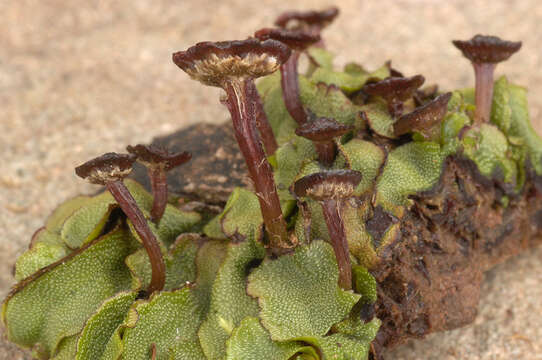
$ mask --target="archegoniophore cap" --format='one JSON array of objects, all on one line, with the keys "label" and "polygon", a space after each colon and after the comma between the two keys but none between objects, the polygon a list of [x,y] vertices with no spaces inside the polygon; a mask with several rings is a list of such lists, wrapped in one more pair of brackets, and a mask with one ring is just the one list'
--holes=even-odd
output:
[{"label": "archegoniophore cap", "polygon": [[255,32],[254,36],[262,41],[270,39],[276,40],[281,42],[285,44],[293,50],[302,51],[321,40],[320,35],[301,30],[293,30],[278,28],[264,28]]},{"label": "archegoniophore cap", "polygon": [[202,42],[197,44],[184,51],[173,53],[173,62],[194,79],[210,86],[222,87],[225,81],[243,78],[256,78],[273,73],[289,58],[291,51],[285,44],[275,40],[269,40],[261,41],[255,38],[250,38],[242,41]]},{"label": "archegoniophore cap", "polygon": [[333,119],[321,117],[311,121],[309,121],[296,128],[295,133],[299,136],[306,138],[313,141],[320,142],[330,141],[351,131],[355,128],[353,125],[348,125],[340,123]]},{"label": "archegoniophore cap", "polygon": [[128,152],[136,156],[137,160],[147,166],[156,166],[163,167],[167,171],[188,162],[192,157],[191,153],[187,152],[183,152],[171,154],[166,150],[153,145],[148,145],[139,144],[135,146],[128,145],[127,150]]},{"label": "archegoniophore cap", "polygon": [[137,158],[133,155],[129,154],[120,154],[111,152],[90,160],[75,168],[75,171],[78,176],[94,184],[104,185],[110,182],[121,180],[131,173],[133,164]]},{"label": "archegoniophore cap", "polygon": [[521,48],[522,44],[521,42],[506,41],[494,36],[477,35],[468,41],[454,40],[453,43],[463,54],[463,55],[474,63],[498,63],[506,60]]}]

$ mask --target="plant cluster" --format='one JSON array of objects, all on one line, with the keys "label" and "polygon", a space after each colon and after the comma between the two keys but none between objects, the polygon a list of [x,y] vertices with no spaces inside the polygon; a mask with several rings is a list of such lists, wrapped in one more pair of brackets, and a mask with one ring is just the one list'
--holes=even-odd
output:
[{"label": "plant cluster", "polygon": [[[4,302],[1,316],[9,339],[41,359],[313,359],[365,359],[379,356],[370,348],[381,323],[374,315],[378,287],[370,272],[378,265],[380,253],[394,246],[404,213],[412,204],[412,195],[432,188],[439,180],[446,157],[459,154],[473,161],[482,175],[499,182],[503,188],[502,204],[521,190],[529,173],[542,176],[542,142],[530,126],[524,89],[510,83],[503,77],[493,83],[494,64],[511,56],[522,44],[479,35],[468,41],[453,42],[475,66],[476,88],[440,94],[435,86],[421,88],[425,80],[422,75],[406,77],[388,63],[372,72],[353,62],[338,71],[333,66],[333,55],[326,50],[321,32],[338,14],[337,8],[322,11],[286,12],[277,19],[275,28],[261,29],[245,41],[203,42],[173,55],[173,62],[197,82],[225,89],[223,101],[231,115],[233,129],[253,185],[251,189],[236,188],[219,215],[178,209],[168,196],[166,171],[190,160],[190,153],[171,154],[164,149],[144,145],[128,146],[128,154],[107,153],[76,168],[77,175],[108,190],[96,196],[79,196],[60,205],[33,237],[29,248],[17,261],[15,276],[18,282]],[[135,161],[146,165],[151,182],[152,195],[128,177]],[[308,59],[307,68],[300,72],[300,57]]]}]

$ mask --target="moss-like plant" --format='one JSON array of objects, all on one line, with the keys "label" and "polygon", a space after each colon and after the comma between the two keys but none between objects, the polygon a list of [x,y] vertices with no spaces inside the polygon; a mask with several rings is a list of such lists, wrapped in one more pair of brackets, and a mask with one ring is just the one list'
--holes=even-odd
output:
[{"label": "moss-like plant", "polygon": [[[36,359],[118,360],[157,359],[267,359],[282,360],[365,359],[379,356],[372,344],[382,323],[375,315],[378,285],[372,274],[402,231],[403,219],[416,201],[412,198],[437,186],[449,157],[462,157],[474,163],[481,177],[499,182],[508,192],[502,198],[520,193],[531,176],[542,177],[542,142],[530,125],[524,89],[501,78],[494,84],[477,81],[476,105],[472,103],[472,91],[462,90],[444,94],[416,89],[423,83],[423,76],[404,78],[387,64],[373,72],[353,63],[340,70],[332,67],[333,56],[320,43],[320,30],[336,16],[336,8],[322,12],[286,13],[276,23],[290,30],[266,30],[263,39],[201,44],[173,55],[175,63],[194,78],[206,84],[225,88],[237,140],[254,184],[253,189],[236,188],[218,215],[183,211],[171,203],[166,205],[165,170],[190,159],[186,153],[171,156],[164,151],[128,149],[154,170],[160,170],[152,195],[131,179],[123,180],[136,157],[116,154],[114,158],[127,160],[120,165],[110,161],[112,154],[79,168],[78,174],[105,185],[111,191],[92,196],[79,196],[60,205],[33,237],[29,249],[17,260],[15,277],[18,282],[2,304],[2,320],[9,340],[31,351]],[[279,39],[296,35],[314,46],[296,45],[294,53]],[[491,118],[486,116],[487,108],[476,109],[487,94],[493,94]],[[297,61],[300,56],[309,56],[309,70],[298,74]],[[297,29],[287,26],[292,20],[299,22]],[[255,85],[254,78],[264,77]]]}]

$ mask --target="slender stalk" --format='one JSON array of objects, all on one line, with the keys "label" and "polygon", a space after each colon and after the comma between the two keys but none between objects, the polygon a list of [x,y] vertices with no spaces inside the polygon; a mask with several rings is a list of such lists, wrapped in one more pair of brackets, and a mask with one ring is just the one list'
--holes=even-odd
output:
[{"label": "slender stalk", "polygon": [[493,75],[496,64],[492,63],[473,63],[475,74],[475,101],[476,107],[474,121],[478,125],[489,122],[491,111],[493,95]]},{"label": "slender stalk", "polygon": [[272,129],[269,122],[264,110],[263,104],[256,87],[254,81],[249,81],[246,85],[250,88],[251,96],[254,100],[255,111],[256,115],[256,125],[260,134],[267,156],[274,154],[278,147],[278,145]]},{"label": "slender stalk", "polygon": [[166,173],[165,169],[161,166],[154,166],[148,168],[149,175],[153,197],[153,203],[152,208],[150,213],[151,219],[155,224],[159,224],[160,221],[164,213],[167,204],[168,190],[167,180]]},{"label": "slender stalk", "polygon": [[271,167],[261,145],[259,136],[255,126],[255,113],[254,104],[248,96],[251,85],[246,83],[253,82],[252,78],[236,81],[228,81],[223,85],[227,95],[227,105],[232,117],[234,132],[241,151],[245,159],[249,174],[253,182],[256,194],[258,197],[271,248],[274,252],[291,246],[287,233],[285,221],[283,217]]},{"label": "slender stalk", "polygon": [[148,290],[149,295],[156,291],[162,290],[165,284],[165,265],[162,257],[162,253],[158,241],[152,232],[143,214],[131,194],[122,181],[119,180],[111,182],[107,182],[106,186],[125,214],[131,221],[137,233],[141,239],[144,247],[149,257],[152,271],[151,281]]},{"label": "slender stalk", "polygon": [[325,166],[330,167],[333,163],[335,159],[336,151],[336,144],[332,139],[331,141],[321,142],[314,142],[315,147],[318,154],[318,158],[319,162]]},{"label": "slender stalk", "polygon": [[300,125],[306,122],[307,115],[301,102],[299,90],[298,77],[298,64],[299,52],[296,51],[292,53],[288,60],[280,66],[281,78],[281,84],[283,93],[283,97],[286,108],[294,120]]},{"label": "slender stalk", "polygon": [[344,224],[341,215],[341,204],[340,200],[328,199],[321,202],[325,221],[330,235],[332,245],[334,249],[339,271],[339,286],[346,290],[352,289],[352,284],[351,265],[348,246]]}]

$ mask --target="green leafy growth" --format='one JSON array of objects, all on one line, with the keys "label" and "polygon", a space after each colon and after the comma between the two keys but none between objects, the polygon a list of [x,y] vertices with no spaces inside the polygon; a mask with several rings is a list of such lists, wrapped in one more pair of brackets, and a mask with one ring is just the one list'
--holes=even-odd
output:
[{"label": "green leafy growth", "polygon": [[361,205],[357,206],[347,203],[342,207],[342,216],[345,226],[346,234],[350,252],[361,265],[371,269],[375,267],[379,260],[373,245],[373,239],[365,227],[365,223],[369,218],[371,214],[370,208],[370,204],[368,201],[364,201]]},{"label": "green leafy growth", "polygon": [[461,130],[466,126],[470,125],[471,122],[469,117],[465,113],[459,112],[452,112],[447,115],[444,119],[442,123],[441,130],[441,144],[447,144],[458,140],[458,136]]},{"label": "green leafy growth", "polygon": [[481,126],[470,129],[465,135],[462,141],[464,154],[475,162],[481,173],[487,177],[491,178],[497,175],[503,176],[503,181],[516,184],[517,172],[516,163],[511,159],[512,155],[508,145],[508,140],[502,132],[494,126],[490,124],[482,124]]},{"label": "green leafy growth", "polygon": [[396,148],[388,154],[387,162],[380,177],[377,182],[376,205],[380,205],[386,210],[399,218],[403,216],[404,207],[408,207],[413,202],[407,196],[432,188],[438,181],[440,177],[445,157],[452,153],[441,149],[440,145],[432,142],[411,142]]},{"label": "green leafy growth", "polygon": [[135,300],[137,293],[133,292],[123,292],[110,299],[106,300],[97,311],[96,313],[89,318],[81,334],[78,339],[76,360],[91,360],[100,359],[104,352],[107,344],[114,332],[123,321],[130,307]]},{"label": "green leafy growth", "polygon": [[328,69],[332,69],[333,67],[334,54],[320,47],[308,47],[307,52],[311,59],[316,62],[319,68]]},{"label": "green leafy growth", "polygon": [[[73,249],[78,247],[96,238],[101,232],[107,221],[112,210],[118,206],[112,196],[108,191],[91,198],[65,221],[61,231],[61,236],[68,246]],[[169,243],[173,242],[178,234],[189,231],[201,220],[201,216],[195,212],[183,212],[168,204],[157,231],[162,241]],[[152,206],[152,195],[145,190],[140,184],[128,178],[124,182],[144,214],[149,219],[149,213]],[[152,228],[155,224],[150,224]]]},{"label": "green leafy growth", "polygon": [[366,304],[374,304],[377,300],[377,285],[375,279],[364,266],[358,265],[354,265],[352,268],[352,274],[353,278],[354,288],[356,292],[362,295],[362,302]]},{"label": "green leafy growth", "polygon": [[280,199],[283,201],[295,200],[293,196],[290,193],[289,189],[305,164],[316,159],[317,155],[314,146],[310,140],[295,136],[295,138],[279,147],[275,153],[275,157],[277,165],[274,174]]},{"label": "green leafy growth", "polygon": [[362,179],[358,186],[356,187],[354,195],[359,196],[367,192],[372,190],[377,176],[382,165],[385,159],[385,154],[383,149],[370,142],[357,139],[353,139],[347,143],[338,147],[340,155],[336,161],[339,162],[344,159],[346,167],[358,171],[362,173]]},{"label": "green leafy growth", "polygon": [[238,326],[244,318],[258,315],[258,306],[256,300],[247,295],[246,291],[247,283],[247,272],[265,256],[265,249],[251,237],[246,240],[237,244],[229,244],[226,257],[220,267],[215,281],[212,288],[210,310],[207,318],[202,325],[198,333],[203,350],[208,359],[223,359],[226,351],[226,341],[230,336],[234,328]]},{"label": "green leafy growth", "polygon": [[74,335],[62,339],[58,346],[56,354],[50,360],[72,360],[76,357],[77,347],[78,335]]},{"label": "green leafy growth", "polygon": [[507,79],[503,76],[496,81],[495,85],[491,121],[499,127],[506,135],[513,151],[514,158],[522,164],[521,171],[524,171],[525,161],[528,161],[533,167],[537,175],[542,175],[542,140],[533,128],[530,121],[526,93],[526,89],[522,87],[509,83]]},{"label": "green leafy growth", "polygon": [[367,359],[371,341],[375,338],[380,326],[380,322],[377,318],[366,324],[365,324],[358,319],[354,320],[349,319],[338,324],[334,328],[338,333],[325,337],[320,340],[320,347],[325,358],[350,360]]},{"label": "green leafy growth", "polygon": [[64,244],[60,236],[51,232],[45,228],[42,228],[33,236],[33,240],[30,248],[17,259],[15,267],[15,279],[19,281],[35,273],[40,269],[45,267],[64,257],[69,253],[69,249]]},{"label": "green leafy growth", "polygon": [[353,306],[359,299],[359,295],[338,288],[338,269],[333,250],[330,245],[323,241],[315,241],[308,245],[297,247],[293,255],[285,255],[275,260],[264,263],[249,276],[248,293],[257,298],[261,309],[260,317],[264,326],[270,332],[272,340],[283,341],[308,336],[322,336],[326,334],[334,323],[339,322],[347,316]]},{"label": "green leafy growth", "polygon": [[77,196],[66,201],[57,207],[48,218],[44,227],[41,228],[33,235],[30,248],[17,259],[16,266],[15,279],[19,281],[31,275],[40,269],[60,259],[68,254],[70,250],[63,241],[60,235],[60,232],[67,218],[73,214],[79,208],[89,201],[89,197],[85,196]]},{"label": "green leafy growth", "polygon": [[259,239],[262,233],[263,220],[258,199],[256,195],[252,192],[243,188],[235,188],[228,200],[222,212],[205,225],[203,230],[206,235],[212,238],[227,238],[237,239],[238,235],[245,237],[250,236]]},{"label": "green leafy growth", "polygon": [[390,76],[389,67],[385,65],[372,72],[368,72],[360,67],[354,70],[354,67],[348,67],[349,72],[334,71],[333,69],[326,67],[320,67],[314,71],[310,78],[313,83],[324,83],[328,85],[335,85],[348,94],[352,93],[361,89],[369,80],[374,81],[379,81]]},{"label": "green leafy growth", "polygon": [[315,83],[303,76],[299,76],[299,80],[300,94],[301,100],[305,107],[318,116],[332,118],[341,123],[349,125],[360,125],[360,113],[361,107],[352,103],[348,97],[337,87],[333,85],[327,85],[323,83]]},{"label": "green leafy growth", "polygon": [[234,329],[231,336],[227,342],[227,353],[226,360],[249,360],[262,359],[285,360],[291,359],[296,353],[307,352],[317,358],[317,355],[311,347],[305,346],[298,342],[294,341],[280,343],[272,341],[268,332],[262,326],[257,318],[253,317],[247,317],[242,321],[238,327]]},{"label": "green leafy growth", "polygon": [[[198,345],[197,331],[204,315],[203,310],[198,298],[190,287],[185,287],[171,292],[165,291],[155,294],[147,301],[140,300],[133,304],[124,326],[120,329],[123,346],[122,355],[124,359],[137,360],[137,359],[146,360],[150,358],[151,346],[155,343],[157,352],[157,359],[169,359],[173,354],[173,358],[187,358],[171,352],[175,345],[181,343],[191,346],[176,347],[176,352],[187,348],[193,353],[194,348]],[[203,359],[199,357],[190,359]]]},{"label": "green leafy growth", "polygon": [[19,284],[3,304],[2,319],[7,328],[7,335],[9,339],[23,347],[29,348],[35,346],[42,348],[44,353],[50,356],[55,353],[62,339],[79,333],[86,321],[106,299],[119,292],[130,288],[130,274],[123,262],[125,257],[129,254],[129,244],[127,233],[121,229],[97,239],[79,251],[44,269]]},{"label": "green leafy growth", "polygon": [[393,125],[395,121],[390,114],[387,107],[386,103],[382,101],[378,101],[362,105],[362,110],[367,121],[368,126],[378,135],[387,138],[391,139],[395,139],[394,130]]},{"label": "green leafy growth", "polygon": [[[197,242],[201,237],[197,234],[192,234],[186,233],[179,236],[177,240],[164,255],[164,261],[166,268],[166,280],[164,290],[170,290],[181,287],[187,282],[194,282],[196,277],[196,270],[195,259],[198,248]],[[146,289],[150,283],[152,272],[150,262],[147,253],[145,249],[141,249],[126,258],[126,263],[133,275],[133,279],[132,288],[135,290]]]}]

